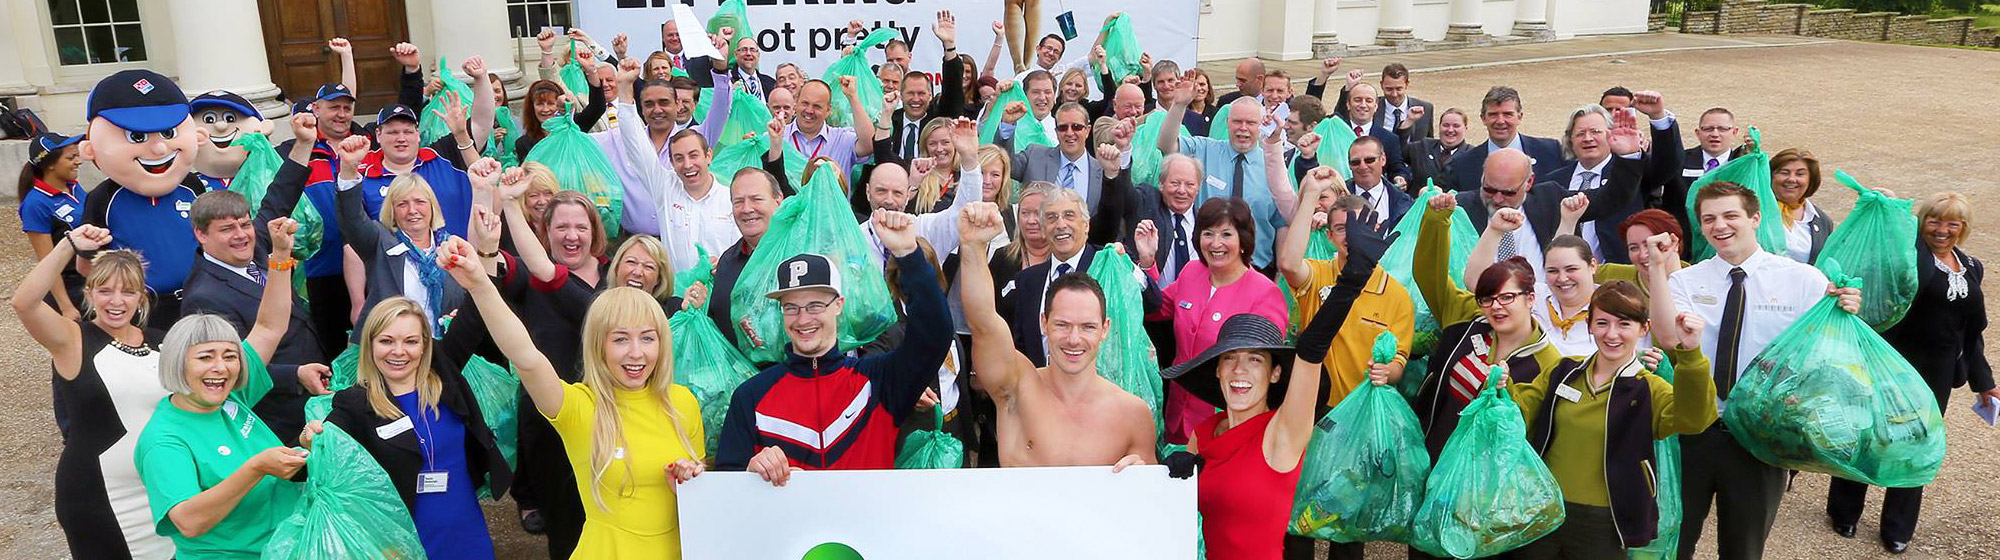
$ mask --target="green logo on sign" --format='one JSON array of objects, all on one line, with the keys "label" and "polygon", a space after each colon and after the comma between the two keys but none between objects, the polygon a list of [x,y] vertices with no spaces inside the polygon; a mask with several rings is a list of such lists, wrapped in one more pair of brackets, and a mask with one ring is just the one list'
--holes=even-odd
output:
[{"label": "green logo on sign", "polygon": [[800,560],[864,560],[861,554],[850,546],[844,544],[831,542],[818,545],[809,550]]}]

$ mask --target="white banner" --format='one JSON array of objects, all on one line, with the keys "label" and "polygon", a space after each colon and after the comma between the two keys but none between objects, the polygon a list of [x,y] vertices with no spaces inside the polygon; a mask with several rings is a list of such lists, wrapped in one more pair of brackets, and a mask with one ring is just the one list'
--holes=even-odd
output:
[{"label": "white banner", "polygon": [[846,558],[886,560],[1066,558],[1192,560],[1196,552],[1196,481],[1168,477],[1164,466],[1133,467],[1115,475],[1103,467],[849,471],[795,471],[786,487],[775,488],[753,473],[709,472],[677,488],[683,557],[694,559],[729,558],[788,560],[807,558],[810,551],[847,547],[855,553]]},{"label": "white banner", "polygon": [[[859,19],[869,28],[896,28],[903,40],[913,45],[913,63],[921,72],[940,73],[941,47],[932,32],[938,10],[952,10],[958,27],[958,48],[982,66],[995,38],[992,25],[1003,17],[1003,0],[747,0],[747,15],[766,54],[759,67],[767,74],[785,61],[798,64],[814,77],[839,57],[841,49],[852,41],[843,33],[849,20]],[[1156,0],[1069,0],[1077,2],[1025,0],[1032,4],[1039,2],[1040,21],[1030,28],[1029,50],[1043,36],[1062,33],[1056,18],[1072,10],[1078,38],[1070,41],[1063,58],[1066,62],[1086,59],[1106,17],[1121,10],[1131,13],[1140,47],[1157,59],[1171,59],[1186,67],[1195,61],[1199,2],[1184,0],[1163,2]],[[607,48],[612,37],[621,32],[630,37],[630,55],[642,58],[662,48],[660,26],[671,18],[673,0],[586,0],[573,3],[579,26]],[[677,0],[705,20],[714,14],[721,0]],[[1003,48],[996,76],[1011,77],[1010,52]],[[878,64],[883,60],[878,51],[870,60]],[[689,36],[687,41],[706,41]]]}]

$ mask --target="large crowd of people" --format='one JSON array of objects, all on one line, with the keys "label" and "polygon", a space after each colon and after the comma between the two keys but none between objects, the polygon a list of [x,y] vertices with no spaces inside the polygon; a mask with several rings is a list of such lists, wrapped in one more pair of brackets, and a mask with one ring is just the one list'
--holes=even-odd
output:
[{"label": "large crowd of people", "polygon": [[[707,38],[727,59],[688,55],[676,25],[661,25],[660,51],[630,51],[642,38],[543,31],[539,72],[516,111],[479,56],[456,68],[425,68],[417,45],[397,44],[398,100],[359,123],[351,45],[330,40],[350,70],[271,123],[237,93],[184,94],[170,78],[142,69],[114,73],[92,90],[84,135],[36,137],[18,183],[22,232],[40,260],[11,297],[12,309],[53,360],[53,403],[63,443],[55,478],[57,516],[75,558],[255,558],[298,502],[311,448],[334,426],[356,439],[393,484],[429,558],[494,558],[481,499],[513,498],[521,531],[544,537],[551,558],[680,558],[675,485],[711,471],[747,471],[782,487],[796,470],[894,468],[901,440],[938,422],[965,445],[964,467],[1166,465],[1174,477],[1195,477],[1207,558],[1313,558],[1315,541],[1286,533],[1315,421],[1364,385],[1406,386],[1426,451],[1437,460],[1467,407],[1490,384],[1508,385],[1561,492],[1566,518],[1553,533],[1507,554],[1514,558],[1617,558],[1658,538],[1656,494],[1683,496],[1677,554],[1693,558],[1713,513],[1712,547],[1725,560],[1761,558],[1790,475],[1749,453],[1717,418],[1750,361],[1809,308],[1828,296],[1852,314],[1863,298],[1813,267],[1838,221],[1816,204],[1823,164],[1805,148],[1771,149],[1768,208],[1750,185],[1698,179],[1756,147],[1727,107],[1700,111],[1689,146],[1664,94],[1614,86],[1595,99],[1541,100],[1566,122],[1562,139],[1527,136],[1522,94],[1502,84],[1475,100],[1420,99],[1412,70],[1391,62],[1376,81],[1329,58],[1314,76],[1292,76],[1248,58],[1235,67],[1235,90],[1218,96],[1208,73],[1151,57],[1116,79],[1105,46],[1021,36],[1019,20],[1003,25],[982,64],[959,50],[955,17],[938,12],[932,45],[892,41],[869,56],[882,100],[853,74],[817,79],[788,63],[765,75],[757,42],[726,27]],[[1921,373],[1942,409],[1957,388],[2000,399],[1984,351],[1983,264],[1962,248],[1972,219],[1967,195],[1945,191],[1919,197],[1915,247],[1920,286],[1905,318],[1882,335]],[[781,348],[722,403],[703,402],[676,377],[671,314],[702,313],[735,349]],[[831,173],[868,263],[891,273],[855,278],[845,256],[796,251],[778,214]],[[1163,393],[1136,395],[1101,371],[1099,349],[1120,332],[1150,339]],[[474,360],[506,365],[519,378],[515,425],[493,425],[466,372]],[[1881,546],[1900,554],[1915,539],[1923,488],[1887,488],[1881,514]],[[538,148],[580,131],[620,186],[574,184],[573,162],[539,158]],[[1826,503],[1830,533],[1853,539],[1868,485],[1835,478]],[[878,339],[853,345],[852,296],[887,291],[895,324]],[[1655,486],[1652,441],[1678,434],[1685,446],[1678,489]],[[725,147],[754,140],[767,145],[749,165],[719,166]],[[757,332],[745,303],[769,304],[783,328]],[[1136,301],[1141,324],[1112,322],[1109,300]],[[1759,246],[1760,223],[1783,224],[1783,253]],[[1101,259],[1130,259],[1130,276],[1092,277]],[[86,160],[110,178],[86,192],[76,181]],[[748,132],[726,126],[748,110],[771,118]],[[1333,558],[1362,558],[1361,543],[1333,543]],[[268,148],[241,138],[288,132],[293,139]],[[1391,247],[1403,247],[1404,280],[1387,271]],[[941,61],[938,76],[910,68],[920,56]],[[708,406],[727,406],[720,425],[704,425]],[[1387,360],[1374,347],[1385,332],[1397,340]]]}]

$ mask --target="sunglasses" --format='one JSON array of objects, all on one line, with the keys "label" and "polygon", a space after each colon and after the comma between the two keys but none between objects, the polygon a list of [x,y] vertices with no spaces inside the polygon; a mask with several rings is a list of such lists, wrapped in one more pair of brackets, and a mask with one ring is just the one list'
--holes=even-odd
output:
[{"label": "sunglasses", "polygon": [[1497,189],[1492,187],[1482,187],[1482,191],[1488,195],[1498,197],[1510,197],[1518,195],[1522,192],[1520,189],[1510,190]]},{"label": "sunglasses", "polygon": [[1364,165],[1372,165],[1381,159],[1379,156],[1367,156],[1369,157],[1357,158],[1350,158],[1348,161],[1351,167],[1356,167]]},{"label": "sunglasses", "polygon": [[1071,124],[1059,124],[1055,127],[1058,132],[1077,132],[1089,130],[1090,126],[1086,124],[1069,123]]}]

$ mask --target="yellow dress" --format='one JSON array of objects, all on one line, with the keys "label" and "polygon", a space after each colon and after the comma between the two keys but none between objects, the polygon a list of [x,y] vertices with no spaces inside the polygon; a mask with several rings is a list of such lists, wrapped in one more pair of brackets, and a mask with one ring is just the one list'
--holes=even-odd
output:
[{"label": "yellow dress", "polygon": [[[562,438],[587,516],[573,558],[636,558],[678,560],[681,556],[675,485],[667,476],[666,467],[679,459],[700,459],[682,444],[664,409],[646,392],[617,390],[615,397],[624,439],[623,448],[612,453],[614,458],[600,479],[592,476],[591,454],[597,401],[593,392],[581,383],[567,385],[560,413],[549,419]],[[705,441],[696,397],[684,386],[674,385],[670,392],[670,401],[690,444]],[[605,507],[599,508],[593,496],[593,485],[597,486]]]}]

